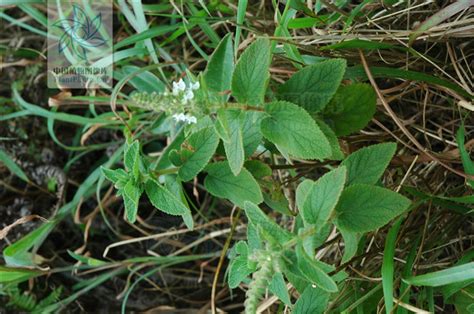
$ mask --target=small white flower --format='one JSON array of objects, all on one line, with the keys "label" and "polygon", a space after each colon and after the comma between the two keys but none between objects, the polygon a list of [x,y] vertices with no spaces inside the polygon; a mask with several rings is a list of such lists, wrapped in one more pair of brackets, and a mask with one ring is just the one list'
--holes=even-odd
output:
[{"label": "small white flower", "polygon": [[186,89],[186,85],[182,79],[181,79],[177,82],[173,82],[173,88],[172,92],[175,96],[179,94],[179,92],[181,92],[185,90]]},{"label": "small white flower", "polygon": [[193,116],[182,113],[178,114],[174,114],[173,117],[177,122],[182,122],[180,121],[190,124],[197,123],[197,118]]},{"label": "small white flower", "polygon": [[186,120],[186,116],[182,113],[178,114],[174,114],[173,117],[175,120],[179,122],[180,121],[184,121]]},{"label": "small white flower", "polygon": [[192,90],[191,89],[187,89],[189,90],[186,90],[185,95],[184,93],[183,101],[186,102],[193,99],[194,98],[194,94]]},{"label": "small white flower", "polygon": [[196,82],[191,84],[191,88],[192,90],[196,90],[200,88],[200,84],[197,80]]},{"label": "small white flower", "polygon": [[197,123],[197,118],[193,116],[188,116],[187,122],[190,124],[194,124]]}]

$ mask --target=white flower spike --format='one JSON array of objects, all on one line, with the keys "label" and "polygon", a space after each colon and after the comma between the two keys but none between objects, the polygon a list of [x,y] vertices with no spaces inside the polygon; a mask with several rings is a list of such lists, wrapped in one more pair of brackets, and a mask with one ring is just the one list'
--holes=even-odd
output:
[{"label": "white flower spike", "polygon": [[192,90],[196,90],[200,88],[200,84],[197,80],[196,82],[191,84],[191,88]]},{"label": "white flower spike", "polygon": [[194,98],[194,94],[191,89],[187,89],[189,90],[186,90],[185,95],[184,93],[183,101],[186,102],[193,99]]},{"label": "white flower spike", "polygon": [[181,92],[185,90],[186,89],[186,85],[183,80],[184,79],[181,79],[177,82],[173,82],[173,88],[172,92],[175,96],[179,94],[179,92]]},{"label": "white flower spike", "polygon": [[182,113],[178,114],[174,114],[173,117],[177,122],[184,122],[188,124],[193,124],[197,123],[197,118],[193,116]]}]

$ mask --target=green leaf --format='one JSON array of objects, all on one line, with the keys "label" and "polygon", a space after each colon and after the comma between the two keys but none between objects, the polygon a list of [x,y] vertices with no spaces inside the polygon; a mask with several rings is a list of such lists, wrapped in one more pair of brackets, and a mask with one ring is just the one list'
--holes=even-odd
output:
[{"label": "green leaf", "polygon": [[[371,66],[370,69],[373,78],[388,78],[415,81],[419,81],[441,86],[456,91],[460,95],[469,99],[473,99],[473,96],[457,84],[450,80],[446,80],[426,73],[407,70],[387,67],[379,67]],[[368,80],[367,74],[362,65],[355,65],[357,66],[348,67],[345,72],[344,79],[352,80],[357,79]]]},{"label": "green leaf", "polygon": [[122,71],[118,71],[114,72],[114,78],[118,74],[116,79],[119,80],[123,78],[128,75],[134,74],[128,81],[135,89],[141,92],[154,93],[152,92],[160,93],[165,92],[166,86],[156,75],[149,71],[141,71],[141,68],[137,66],[127,65],[121,68]]},{"label": "green leaf", "polygon": [[329,293],[318,288],[313,287],[310,285],[308,285],[303,292],[296,302],[292,314],[322,314],[327,308],[328,303],[330,294]]},{"label": "green leaf", "polygon": [[[234,61],[232,39],[232,33],[228,33],[221,41],[211,56],[206,69],[203,75],[204,80],[208,88],[213,91],[220,93],[230,89],[231,87],[232,74],[234,69]],[[222,96],[223,102],[229,97],[224,95]]]},{"label": "green leaf", "polygon": [[398,233],[402,222],[404,217],[399,217],[395,223],[392,226],[386,236],[383,254],[383,259],[381,271],[382,277],[382,283],[386,313],[393,313],[394,293],[394,283],[395,261],[395,252],[397,241]]},{"label": "green leaf", "polygon": [[343,263],[347,262],[355,256],[357,252],[360,240],[361,240],[362,235],[363,234],[350,231],[343,229],[339,229],[344,241],[344,251],[343,256],[341,262]]},{"label": "green leaf", "polygon": [[335,93],[339,86],[345,71],[346,63],[345,59],[330,59],[304,68],[296,73],[286,82],[278,88],[277,95],[279,99],[290,101],[304,108],[309,112],[318,112],[324,109]]},{"label": "green leaf", "polygon": [[260,125],[261,119],[263,114],[261,112],[251,111],[246,111],[243,118],[242,131],[243,142],[245,155],[248,159],[255,151],[260,144],[262,140],[262,135],[260,129]]},{"label": "green leaf", "polygon": [[366,126],[370,121],[375,113],[376,109],[376,95],[373,89],[370,85],[361,83],[340,87],[331,101],[322,114],[324,118],[334,130],[337,136],[345,136],[360,130]]},{"label": "green leaf", "polygon": [[272,169],[265,163],[259,160],[249,160],[245,162],[245,168],[251,173],[253,177],[257,179],[261,179],[265,177],[268,177],[272,175]]},{"label": "green leaf", "polygon": [[[465,133],[464,122],[463,124],[462,122],[460,127],[456,133],[456,139],[459,149],[461,160],[466,174],[474,176],[474,163],[471,159],[470,156],[465,147]],[[467,181],[469,185],[473,188],[474,188],[474,180],[470,179],[467,180]]]},{"label": "green leaf", "polygon": [[190,156],[186,156],[186,158],[178,173],[180,177],[183,181],[188,181],[192,179],[206,166],[213,155],[219,143],[219,139],[213,127],[208,127],[194,133],[188,138],[186,147],[191,149]]},{"label": "green leaf", "polygon": [[474,262],[470,262],[462,265],[456,266],[443,270],[425,274],[407,278],[402,279],[409,284],[417,286],[423,286],[436,287],[464,281],[474,279]]},{"label": "green leaf", "polygon": [[289,154],[297,158],[323,160],[331,155],[331,148],[329,142],[310,115],[302,108],[294,104],[282,101],[266,104],[265,109],[269,116],[263,119],[261,123],[261,130],[263,135],[270,141],[274,143],[283,154]]},{"label": "green leaf", "polygon": [[130,223],[134,223],[136,220],[137,213],[139,200],[142,192],[140,188],[135,184],[134,180],[129,180],[126,184],[123,190],[123,194],[122,195],[124,200],[126,217]]},{"label": "green leaf", "polygon": [[245,50],[238,61],[232,77],[232,94],[238,102],[251,105],[259,105],[263,103],[266,90],[270,78],[269,69],[271,61],[271,52],[270,41],[265,38],[258,39]]},{"label": "green leaf", "polygon": [[362,184],[355,184],[347,188],[343,191],[336,209],[337,217],[336,223],[339,228],[354,232],[366,232],[374,230],[385,225],[391,220],[405,211],[409,207],[411,202],[405,197],[399,194],[384,188]]},{"label": "green leaf", "polygon": [[253,252],[262,248],[262,241],[258,233],[257,227],[255,227],[252,223],[248,223],[247,226],[247,240],[250,251],[251,252]]},{"label": "green leaf", "polygon": [[21,268],[6,267],[0,265],[0,283],[16,282],[20,282],[25,281],[31,278],[41,275],[42,273],[41,271],[29,269]]},{"label": "green leaf", "polygon": [[314,184],[313,180],[306,179],[305,180],[301,182],[298,186],[296,190],[296,202],[297,206],[301,213],[302,209],[303,211],[304,204]]},{"label": "green leaf", "polygon": [[151,179],[146,182],[145,186],[145,190],[148,197],[153,206],[158,209],[168,214],[182,217],[186,225],[189,229],[193,229],[193,222],[190,210],[177,196],[172,193],[167,189],[154,180]]},{"label": "green leaf", "polygon": [[251,202],[246,201],[244,206],[245,212],[250,223],[258,228],[273,239],[281,243],[288,241],[293,237],[291,233],[286,230],[282,228],[267,216],[258,206]]},{"label": "green leaf", "polygon": [[221,136],[228,161],[233,174],[238,175],[242,169],[245,157],[244,151],[242,131],[242,119],[244,113],[238,110],[218,110],[218,121],[226,135]]},{"label": "green leaf", "polygon": [[285,282],[284,278],[281,272],[276,272],[273,276],[269,286],[269,290],[281,300],[285,305],[290,306],[291,306],[291,301],[290,296],[288,292],[287,286]]},{"label": "green leaf", "polygon": [[344,159],[344,154],[342,151],[337,137],[333,130],[324,122],[320,119],[319,118],[315,118],[315,120],[317,124],[323,133],[326,137],[330,145],[331,149],[331,155],[328,159],[335,160],[340,160]]},{"label": "green leaf", "polygon": [[374,184],[379,180],[396,151],[396,143],[384,143],[362,148],[348,156],[341,164],[347,167],[348,172],[347,185],[363,183],[364,184]]},{"label": "green leaf", "polygon": [[346,176],[346,168],[342,166],[325,174],[313,184],[306,198],[301,212],[303,220],[307,224],[311,224],[319,226],[323,226],[331,217],[344,187]]},{"label": "green leaf", "polygon": [[27,182],[29,182],[29,180],[27,176],[23,170],[17,165],[9,155],[5,153],[3,149],[0,149],[0,161],[14,174],[23,180]]},{"label": "green leaf", "polygon": [[248,275],[252,273],[253,269],[249,268],[248,261],[248,248],[247,243],[243,241],[238,241],[234,248],[234,252],[238,255],[233,257],[230,263],[229,267],[228,284],[231,289],[236,288]]},{"label": "green leaf", "polygon": [[135,140],[128,146],[127,147],[124,154],[124,163],[128,171],[132,173],[133,177],[138,180],[139,174],[139,164],[140,152],[139,141]]},{"label": "green leaf", "polygon": [[302,245],[298,245],[296,249],[297,258],[298,266],[301,272],[311,283],[328,292],[337,292],[338,290],[337,286],[333,279],[322,269],[319,266],[313,259],[306,254]]},{"label": "green leaf", "polygon": [[205,179],[204,184],[207,190],[214,196],[227,199],[239,207],[243,207],[245,201],[248,201],[259,204],[264,200],[259,185],[249,172],[244,167],[236,177],[232,172],[227,161],[210,164],[206,169],[208,175]]},{"label": "green leaf", "polygon": [[128,175],[124,170],[120,168],[116,169],[109,169],[102,166],[101,165],[101,170],[104,177],[113,183],[116,184],[120,181],[124,181],[128,180]]},{"label": "green leaf", "polygon": [[369,50],[388,49],[398,49],[403,51],[407,51],[407,49],[403,47],[398,46],[386,43],[372,41],[359,39],[355,38],[357,39],[347,40],[337,43],[318,48],[322,51],[332,50],[351,49],[365,49]]}]

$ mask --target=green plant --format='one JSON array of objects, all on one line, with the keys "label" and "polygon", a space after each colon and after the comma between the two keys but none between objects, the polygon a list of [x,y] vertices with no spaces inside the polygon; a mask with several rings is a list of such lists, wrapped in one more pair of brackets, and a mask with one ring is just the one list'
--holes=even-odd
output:
[{"label": "green plant", "polygon": [[[235,288],[243,281],[248,283],[246,313],[255,313],[259,301],[267,288],[287,305],[291,305],[287,281],[302,294],[294,306],[295,312],[305,312],[309,299],[316,298],[328,302],[330,294],[338,291],[338,286],[347,275],[333,266],[315,259],[316,248],[323,243],[335,225],[345,240],[344,262],[348,261],[356,254],[358,241],[363,234],[380,228],[408,209],[411,202],[403,196],[377,185],[386,167],[395,153],[396,145],[392,143],[380,144],[361,149],[345,158],[338,143],[337,135],[347,135],[364,127],[375,113],[375,93],[369,85],[359,83],[347,85],[341,85],[347,62],[342,59],[329,59],[303,68],[283,84],[275,87],[276,92],[272,94],[269,87],[269,68],[272,58],[271,41],[265,38],[258,39],[244,51],[235,65],[232,39],[229,34],[222,40],[209,60],[206,70],[196,80],[190,73],[186,83],[181,79],[173,84],[173,89],[151,95],[145,92],[132,96],[132,107],[166,113],[170,124],[180,131],[174,142],[164,150],[159,160],[154,163],[141,156],[139,141],[128,139],[124,155],[125,169],[102,169],[105,176],[112,182],[124,200],[127,220],[133,223],[136,218],[140,195],[145,191],[153,206],[169,214],[182,216],[187,226],[192,229],[193,223],[191,213],[182,191],[182,183],[193,179],[201,172],[207,173],[204,182],[205,189],[215,197],[228,200],[236,206],[244,209],[248,219],[248,239],[237,243],[231,253],[228,280],[229,287]],[[296,207],[291,209],[283,203],[276,206],[274,185],[278,182],[272,182],[271,161],[279,154],[291,164],[293,160],[341,161],[339,166],[325,162],[327,173],[315,181],[306,178],[298,186],[296,193]],[[271,207],[278,207],[284,213],[283,226],[277,223],[257,205],[265,203]],[[261,155],[260,159],[254,156],[257,149]],[[288,228],[288,220],[295,222]]]},{"label": "green plant", "polygon": [[51,311],[45,311],[46,308],[52,304],[58,301],[62,293],[62,287],[54,288],[51,293],[39,301],[36,296],[22,291],[18,286],[19,285],[12,284],[2,287],[2,293],[9,297],[9,302],[6,306],[13,309],[17,308],[30,313],[48,313]]}]

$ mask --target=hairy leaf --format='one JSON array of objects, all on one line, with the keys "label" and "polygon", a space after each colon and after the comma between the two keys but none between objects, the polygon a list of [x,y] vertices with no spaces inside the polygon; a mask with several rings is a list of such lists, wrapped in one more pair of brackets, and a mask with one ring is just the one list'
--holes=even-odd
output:
[{"label": "hairy leaf", "polygon": [[329,301],[329,293],[321,289],[308,285],[303,292],[296,302],[292,314],[307,314],[309,313],[314,314],[322,314],[327,309],[327,305]]},{"label": "hairy leaf", "polygon": [[153,206],[162,211],[168,214],[178,216],[182,216],[184,221],[186,225],[189,229],[193,229],[193,223],[190,211],[188,207],[175,195],[163,186],[154,180],[151,179],[146,182],[145,187],[146,193],[149,199]]},{"label": "hairy leaf", "polygon": [[331,59],[304,68],[293,75],[289,80],[279,87],[277,94],[278,98],[292,102],[304,108],[311,113],[321,111],[329,102],[335,93],[339,86],[345,71],[346,63],[345,59]]},{"label": "hairy leaf", "polygon": [[247,243],[243,241],[239,241],[234,247],[234,251],[237,256],[234,256],[231,261],[229,267],[228,284],[231,289],[236,288],[248,275],[252,273],[253,270],[249,267],[248,262],[248,247]]},{"label": "hairy leaf", "polygon": [[291,301],[285,281],[283,276],[281,272],[276,272],[273,276],[269,286],[269,290],[275,295],[286,305],[291,306]]},{"label": "hairy leaf", "polygon": [[322,269],[319,266],[313,259],[308,256],[304,250],[302,245],[298,245],[296,250],[298,265],[302,274],[313,284],[326,291],[331,292],[337,292],[338,290],[337,286],[333,279]]},{"label": "hairy leaf", "polygon": [[[232,38],[232,34],[230,33],[223,38],[211,56],[206,69],[203,75],[204,80],[209,89],[215,92],[223,92],[231,89],[231,81],[234,68],[234,62]],[[221,97],[224,101],[229,97],[224,95]]]},{"label": "hairy leaf", "polygon": [[180,177],[183,181],[188,181],[194,178],[208,163],[215,152],[219,142],[219,139],[213,127],[208,127],[198,131],[190,136],[187,140],[187,149],[190,149],[189,155],[185,156],[185,160],[178,173]]},{"label": "hairy leaf", "polygon": [[305,200],[301,213],[306,224],[313,224],[319,226],[323,226],[328,221],[336,206],[345,184],[346,176],[346,168],[343,166],[327,173],[314,183]]},{"label": "hairy leaf", "polygon": [[204,182],[206,189],[213,195],[217,197],[229,199],[233,203],[239,207],[243,207],[245,201],[250,201],[257,204],[263,202],[263,197],[259,185],[249,172],[244,167],[236,177],[232,172],[227,161],[223,162],[211,163],[206,169],[208,175]]},{"label": "hairy leaf", "polygon": [[348,156],[341,164],[347,167],[348,174],[347,177],[347,185],[363,183],[364,184],[374,184],[379,180],[393,156],[396,150],[396,143],[384,143],[362,148]]},{"label": "hairy leaf", "polygon": [[258,206],[251,202],[246,201],[244,207],[247,217],[251,223],[273,239],[278,241],[279,243],[283,243],[289,240],[293,237],[288,231],[282,228],[267,216]]},{"label": "hairy leaf", "polygon": [[242,120],[244,113],[238,110],[220,110],[218,113],[218,122],[225,134],[222,138],[225,151],[230,167],[234,175],[238,175],[242,169],[245,157],[242,132]]},{"label": "hairy leaf", "polygon": [[336,223],[339,228],[354,232],[366,232],[374,230],[385,225],[391,220],[405,211],[410,205],[410,201],[402,195],[384,188],[363,184],[355,184],[347,188],[343,191],[336,209],[337,217]]},{"label": "hairy leaf", "polygon": [[260,105],[263,103],[266,89],[270,78],[269,69],[271,58],[271,52],[270,41],[265,38],[258,39],[245,50],[237,63],[232,79],[232,95],[236,98],[239,103],[243,103],[251,105]]},{"label": "hairy leaf", "polygon": [[263,119],[261,123],[261,130],[263,135],[270,141],[274,143],[283,154],[289,154],[297,158],[312,159],[323,160],[331,155],[331,148],[329,142],[310,115],[302,108],[288,102],[282,101],[266,104],[265,109],[269,116]]},{"label": "hairy leaf", "polygon": [[376,94],[372,87],[367,84],[359,83],[346,86],[340,87],[331,101],[324,111],[323,116],[334,130],[337,136],[345,136],[360,130],[365,127],[372,118],[375,113],[376,107]]}]

